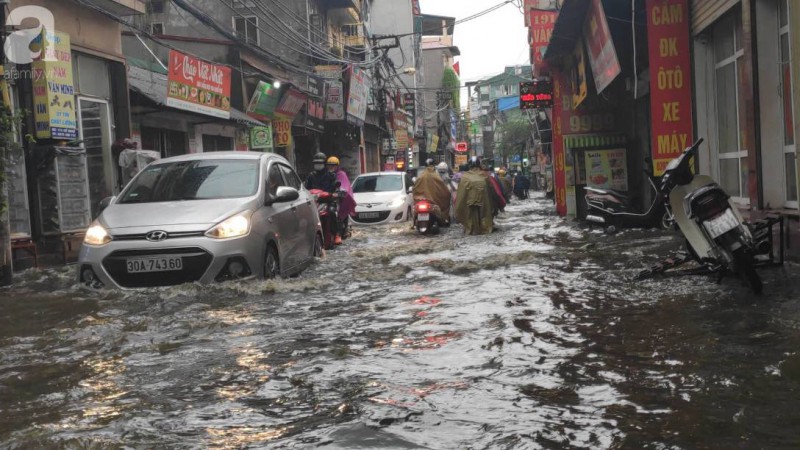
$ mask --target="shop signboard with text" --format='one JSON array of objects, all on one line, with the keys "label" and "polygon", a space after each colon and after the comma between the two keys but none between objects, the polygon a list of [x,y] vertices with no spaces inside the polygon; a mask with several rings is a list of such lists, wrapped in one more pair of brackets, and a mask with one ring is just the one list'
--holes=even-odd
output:
[{"label": "shop signboard with text", "polygon": [[34,100],[34,114],[37,138],[67,139],[71,140],[77,138],[77,122],[75,110],[75,99],[70,38],[69,34],[58,32],[50,32],[46,30],[33,42],[41,44],[44,37],[44,56],[32,63]]},{"label": "shop signboard with text", "polygon": [[601,93],[621,72],[621,67],[618,59],[604,10],[601,0],[591,0],[587,19],[583,31],[589,56],[589,60],[594,78],[597,92]]},{"label": "shop signboard with text", "polygon": [[281,97],[281,92],[279,88],[274,87],[270,82],[259,81],[247,109],[248,115],[262,121],[267,120],[273,115]]},{"label": "shop signboard with text", "polygon": [[362,68],[355,66],[351,66],[350,71],[349,90],[347,104],[347,113],[348,119],[358,125],[362,125],[365,121],[368,101],[368,82],[366,72]]},{"label": "shop signboard with text", "polygon": [[231,76],[231,70],[228,66],[217,65],[171,50],[169,56],[168,88],[166,105],[175,108],[226,119],[230,118]]},{"label": "shop signboard with text", "polygon": [[306,114],[305,127],[312,130],[322,133],[325,129],[324,120],[324,113],[325,115],[324,107],[322,102],[311,98],[308,98],[306,106]]},{"label": "shop signboard with text", "polygon": [[628,179],[626,153],[626,149],[611,149],[607,150],[592,150],[586,151],[584,156],[585,162],[586,184],[591,187],[601,189],[612,189],[620,191],[628,191]]},{"label": "shop signboard with text", "polygon": [[529,38],[532,54],[534,55],[533,64],[536,66],[544,63],[544,55],[550,42],[558,15],[558,11],[547,11],[539,9],[532,9],[529,13],[529,20],[530,24],[529,33]]},{"label": "shop signboard with text", "polygon": [[553,73],[553,91],[554,95],[553,118],[553,164],[554,190],[558,213],[562,215],[575,213],[568,206],[568,200],[574,208],[575,184],[575,177],[574,164],[571,152],[567,151],[564,138],[573,135],[589,135],[604,134],[615,130],[614,106],[602,107],[591,99],[587,99],[578,107],[574,107],[572,85],[569,75],[556,69]]},{"label": "shop signboard with text", "polygon": [[291,131],[292,125],[292,121],[288,119],[277,119],[273,121],[274,131],[274,145],[277,147],[287,147],[291,145],[292,141],[292,135]]},{"label": "shop signboard with text", "polygon": [[339,121],[344,120],[345,116],[344,107],[344,102],[343,83],[338,80],[327,80],[326,85],[325,119],[325,121]]},{"label": "shop signboard with text", "polygon": [[251,128],[250,141],[250,149],[271,152],[273,149],[273,136],[271,124],[267,124],[266,126],[259,126]]},{"label": "shop signboard with text", "polygon": [[307,99],[306,95],[294,88],[291,88],[285,92],[275,110],[275,115],[282,118],[291,119],[295,117],[305,104]]},{"label": "shop signboard with text", "polygon": [[684,149],[692,144],[693,133],[689,13],[688,0],[647,0],[646,5],[649,56],[651,72],[650,78],[652,138],[651,145],[655,176],[661,176],[670,161],[681,154]]}]

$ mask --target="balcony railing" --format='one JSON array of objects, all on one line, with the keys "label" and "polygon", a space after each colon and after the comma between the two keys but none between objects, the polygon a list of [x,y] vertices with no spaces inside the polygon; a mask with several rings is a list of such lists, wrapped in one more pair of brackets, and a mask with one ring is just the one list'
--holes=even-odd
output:
[{"label": "balcony railing", "polygon": [[346,24],[341,26],[341,36],[343,45],[349,47],[365,47],[366,41],[364,35],[364,28],[363,23],[354,23],[352,24]]}]

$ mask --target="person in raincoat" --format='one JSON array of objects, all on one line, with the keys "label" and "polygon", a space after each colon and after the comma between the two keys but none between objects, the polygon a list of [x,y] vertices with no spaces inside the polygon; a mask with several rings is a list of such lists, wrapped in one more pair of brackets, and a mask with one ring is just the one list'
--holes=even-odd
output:
[{"label": "person in raincoat", "polygon": [[501,168],[498,173],[499,179],[500,184],[503,189],[503,193],[506,203],[510,202],[512,195],[512,184],[511,180],[507,175],[506,169]]},{"label": "person in raincoat", "polygon": [[520,200],[527,199],[529,195],[528,192],[530,188],[530,181],[524,174],[520,172],[514,178],[513,183],[513,187],[514,193]]},{"label": "person in raincoat", "polygon": [[504,212],[506,204],[505,197],[502,187],[498,178],[492,167],[491,163],[483,165],[484,173],[488,180],[492,189],[490,192],[490,196],[493,206],[493,213],[495,216],[500,212]]},{"label": "person in raincoat", "polygon": [[441,218],[445,220],[448,225],[450,220],[451,193],[447,185],[442,179],[432,160],[429,159],[426,168],[422,173],[418,175],[413,187],[413,196],[415,202],[423,198],[432,201],[438,206],[441,211]]},{"label": "person in raincoat", "polygon": [[334,174],[336,181],[340,183],[339,190],[345,193],[339,204],[337,233],[335,237],[334,244],[339,246],[342,242],[342,238],[346,235],[349,217],[355,213],[355,206],[356,206],[350,181],[346,173],[340,167],[340,162],[337,157],[332,156],[327,159],[326,165],[329,171]]},{"label": "person in raincoat", "polygon": [[305,183],[305,186],[308,190],[317,189],[327,192],[332,193],[334,190],[336,179],[335,175],[326,169],[326,162],[327,158],[325,154],[321,152],[314,155],[313,162],[314,171],[308,177]]},{"label": "person in raincoat", "polygon": [[475,157],[470,161],[470,169],[462,174],[458,187],[456,199],[455,216],[457,222],[463,225],[465,234],[474,235],[491,233],[494,228],[493,220],[494,214],[494,208],[490,194],[493,190],[488,177],[483,170],[479,158]]}]

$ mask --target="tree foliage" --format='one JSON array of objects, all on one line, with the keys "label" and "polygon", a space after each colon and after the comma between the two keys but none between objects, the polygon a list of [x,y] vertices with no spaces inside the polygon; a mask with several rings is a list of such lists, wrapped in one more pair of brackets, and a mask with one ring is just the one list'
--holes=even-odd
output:
[{"label": "tree foliage", "polygon": [[526,143],[531,137],[531,126],[528,121],[521,117],[509,121],[499,126],[497,132],[501,135],[500,140],[499,151],[502,155],[507,156],[518,154],[522,154],[525,148]]},{"label": "tree foliage", "polygon": [[452,96],[452,106],[456,111],[460,111],[460,80],[457,74],[452,68],[445,68],[442,80],[442,90],[446,92],[450,92]]}]

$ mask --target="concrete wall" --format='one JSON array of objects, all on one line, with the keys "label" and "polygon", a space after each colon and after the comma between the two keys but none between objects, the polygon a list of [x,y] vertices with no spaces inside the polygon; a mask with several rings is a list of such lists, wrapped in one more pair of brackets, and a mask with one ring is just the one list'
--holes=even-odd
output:
[{"label": "concrete wall", "polygon": [[[372,6],[370,25],[372,34],[383,35],[403,35],[413,33],[414,29],[411,1],[385,0],[375,0]],[[418,63],[414,56],[414,35],[409,35],[400,38],[400,48],[390,50],[388,54],[393,61],[397,69],[400,73],[403,68],[418,67]],[[415,86],[415,75],[400,74],[398,78],[410,88]],[[388,39],[385,44],[392,43]]]},{"label": "concrete wall", "polygon": [[[44,7],[54,14],[56,31],[64,32],[70,35],[72,48],[78,47],[98,53],[116,57],[122,59],[121,31],[122,25],[100,13],[70,1],[58,0],[11,0],[10,5],[10,11],[18,7],[32,5]],[[36,19],[27,19],[31,22],[23,22],[24,25],[36,26]]]}]

